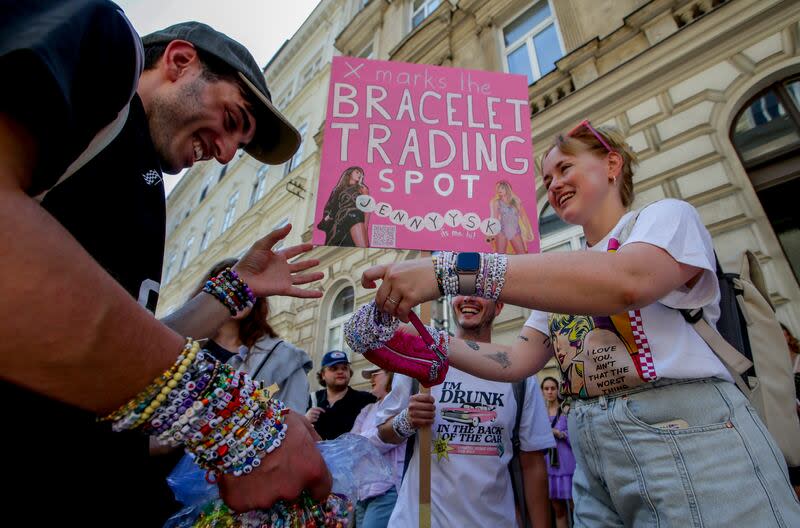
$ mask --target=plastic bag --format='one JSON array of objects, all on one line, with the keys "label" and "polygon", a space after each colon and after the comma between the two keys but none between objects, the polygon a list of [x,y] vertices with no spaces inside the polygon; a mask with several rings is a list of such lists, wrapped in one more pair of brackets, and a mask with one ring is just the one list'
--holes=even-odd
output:
[{"label": "plastic bag", "polygon": [[[360,493],[372,484],[393,480],[393,471],[378,450],[364,437],[348,433],[330,441],[318,442],[318,447],[333,477],[333,488],[327,504],[342,516],[352,517],[352,503],[361,498]],[[187,454],[179,463],[167,479],[177,499],[187,506],[167,521],[164,528],[175,528],[239,526],[262,526],[263,518],[271,518],[291,509],[292,504],[278,504],[270,510],[239,515],[232,514],[219,499],[217,486],[208,483],[205,479],[205,471],[198,467]],[[309,500],[301,497],[300,502]]]},{"label": "plastic bag", "polygon": [[198,505],[213,501],[219,498],[219,491],[217,485],[207,482],[206,477],[206,470],[201,468],[196,464],[191,456],[187,454],[183,456],[179,462],[167,478],[167,483],[172,490],[177,501],[187,506]]},{"label": "plastic bag", "polygon": [[356,434],[346,433],[333,440],[319,442],[317,445],[333,477],[333,492],[345,495],[356,500],[362,500],[368,497],[363,497],[358,493],[373,484],[389,481],[393,481],[393,471],[376,447],[372,445],[368,439]]}]

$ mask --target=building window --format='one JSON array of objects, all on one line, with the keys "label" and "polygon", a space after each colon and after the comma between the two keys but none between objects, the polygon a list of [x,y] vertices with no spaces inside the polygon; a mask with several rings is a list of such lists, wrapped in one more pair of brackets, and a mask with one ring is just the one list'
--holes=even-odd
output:
[{"label": "building window", "polygon": [[440,4],[440,0],[414,0],[412,18],[412,29],[420,25]]},{"label": "building window", "polygon": [[164,275],[163,282],[166,284],[170,280],[175,263],[176,259],[176,254],[173,252],[168,259]]},{"label": "building window", "polygon": [[184,270],[190,260],[190,255],[191,251],[194,241],[194,236],[191,236],[188,240],[182,255],[179,270]]},{"label": "building window", "polygon": [[350,317],[354,310],[354,290],[352,286],[346,286],[338,292],[331,305],[329,316],[329,322],[327,326],[325,346],[325,352],[336,349],[345,351],[349,355],[351,350],[343,338],[343,327],[345,323]]},{"label": "building window", "polygon": [[300,134],[301,142],[296,153],[294,155],[285,165],[284,176],[287,175],[295,169],[300,163],[302,159],[304,143],[304,137],[307,131],[307,124],[303,124],[298,130],[299,134]]},{"label": "building window", "polygon": [[[273,231],[279,229],[283,227],[289,223],[289,217],[284,217],[281,221],[277,222],[270,230]],[[281,239],[273,247],[274,252],[280,249],[284,246],[285,239]]]},{"label": "building window", "polygon": [[370,42],[356,57],[367,59],[375,59],[374,43]]},{"label": "building window", "polygon": [[218,178],[218,182],[222,180],[226,174],[228,166],[227,163],[225,166],[224,164],[220,170]]},{"label": "building window", "polygon": [[237,190],[229,199],[225,210],[222,228],[221,227],[221,232],[225,232],[230,226],[233,222],[235,218],[236,207],[239,197],[239,193]]},{"label": "building window", "polygon": [[542,252],[561,251],[568,251],[577,250],[581,248],[584,242],[583,231],[580,226],[568,224],[558,217],[550,204],[546,202],[539,215],[539,229]]},{"label": "building window", "polygon": [[214,223],[214,217],[210,217],[207,221],[204,231],[202,235],[200,247],[200,251],[206,250],[210,241],[213,227]]},{"label": "building window", "polygon": [[527,75],[529,85],[546,74],[555,69],[555,62],[563,56],[563,51],[557,31],[554,18],[547,0],[543,0],[536,3],[502,29],[505,49],[504,54],[507,72]]},{"label": "building window", "polygon": [[796,198],[800,193],[800,77],[792,77],[772,84],[748,101],[738,113],[730,131],[731,140],[739,156],[796,279],[800,284],[800,216],[796,211]]},{"label": "building window", "polygon": [[265,190],[267,173],[269,168],[269,165],[263,164],[256,173],[256,177],[252,189],[249,206],[251,207],[263,197]]}]

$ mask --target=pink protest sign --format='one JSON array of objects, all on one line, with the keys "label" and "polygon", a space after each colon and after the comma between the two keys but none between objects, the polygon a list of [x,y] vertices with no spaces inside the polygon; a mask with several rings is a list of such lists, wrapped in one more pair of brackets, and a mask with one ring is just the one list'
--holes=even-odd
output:
[{"label": "pink protest sign", "polygon": [[337,56],[333,60],[316,209],[313,243],[323,245],[438,250],[498,251],[508,253],[538,252],[539,248],[527,83],[525,76]]}]

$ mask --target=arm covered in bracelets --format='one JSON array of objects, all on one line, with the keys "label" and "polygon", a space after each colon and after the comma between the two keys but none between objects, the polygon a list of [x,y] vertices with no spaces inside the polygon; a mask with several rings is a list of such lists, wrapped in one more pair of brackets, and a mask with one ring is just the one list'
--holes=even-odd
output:
[{"label": "arm covered in bracelets", "polygon": [[[249,286],[256,297],[266,297],[276,295],[282,295],[303,298],[318,298],[322,296],[321,291],[297,287],[323,278],[323,272],[303,272],[319,264],[319,259],[291,260],[313,249],[313,244],[301,244],[274,251],[272,247],[287,236],[292,228],[290,224],[271,232],[255,243],[232,269]],[[231,314],[228,308],[213,295],[201,291],[177,311],[162,319],[163,323],[183,335],[189,335],[199,339],[213,336],[221,324],[227,320]]]},{"label": "arm covered in bracelets", "polygon": [[[307,488],[315,499],[322,500],[330,490],[330,476],[313,442],[318,436],[311,434],[313,430],[303,418],[290,412],[282,402],[269,398],[261,383],[253,380],[248,374],[221,363],[200,348],[199,342],[188,339],[180,355],[171,367],[164,372],[134,398],[103,419],[111,421],[114,431],[137,430],[155,437],[161,442],[173,446],[183,445],[197,464],[219,479],[222,496],[231,508],[239,511],[267,507],[279,499],[291,499]],[[290,445],[279,450],[283,443]]]},{"label": "arm covered in bracelets", "polygon": [[[589,251],[502,256],[507,262],[506,270],[502,274],[504,284],[496,300],[523,307],[556,313],[607,314],[621,312],[649,305],[683,285],[689,285],[703,272],[700,268],[677,262],[670,254],[656,246],[644,243],[631,243],[614,253]],[[367,288],[377,288],[377,279],[382,281],[376,293],[376,305],[383,311],[407,322],[409,310],[420,303],[437,299],[441,294],[437,281],[437,275],[430,257],[371,267],[362,274],[362,285]],[[455,263],[451,258],[446,267],[452,272]],[[444,276],[444,286],[447,287],[447,277],[453,277],[451,273]],[[483,265],[488,255],[481,254]],[[449,254],[441,253],[439,259]]]}]

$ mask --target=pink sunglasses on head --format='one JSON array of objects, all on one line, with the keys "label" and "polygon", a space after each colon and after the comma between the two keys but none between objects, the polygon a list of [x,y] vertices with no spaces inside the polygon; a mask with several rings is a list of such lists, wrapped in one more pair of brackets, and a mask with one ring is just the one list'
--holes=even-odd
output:
[{"label": "pink sunglasses on head", "polygon": [[570,131],[567,135],[567,137],[571,137],[577,131],[582,127],[586,127],[600,142],[609,152],[617,152],[608,143],[602,136],[591,124],[588,120],[584,120]]}]

